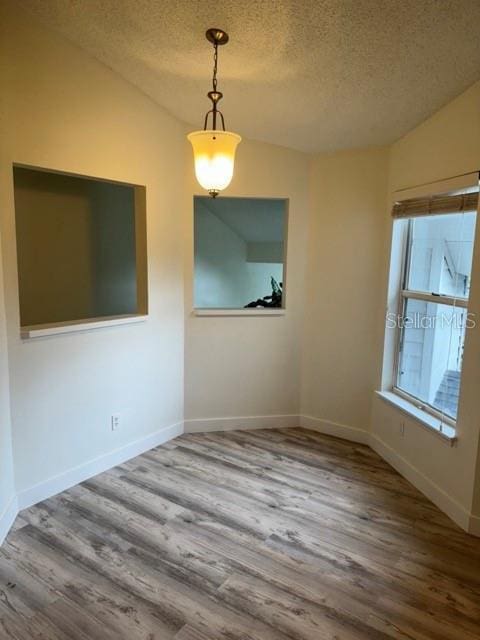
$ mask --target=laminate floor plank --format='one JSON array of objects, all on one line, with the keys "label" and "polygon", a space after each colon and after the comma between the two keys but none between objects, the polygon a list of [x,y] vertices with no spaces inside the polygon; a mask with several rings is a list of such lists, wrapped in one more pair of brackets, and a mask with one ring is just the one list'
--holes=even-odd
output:
[{"label": "laminate floor plank", "polygon": [[253,583],[257,578],[265,581],[281,590],[286,590],[312,603],[319,605],[328,610],[331,617],[339,616],[350,619],[352,624],[369,618],[372,630],[380,631],[390,637],[398,637],[391,634],[391,627],[386,616],[382,617],[378,610],[376,616],[372,616],[372,608],[378,596],[378,583],[372,580],[370,584],[360,578],[358,572],[339,575],[339,572],[329,574],[313,564],[294,560],[285,554],[277,553],[260,541],[256,541],[252,544],[246,544],[211,531],[204,531],[201,536],[193,523],[189,529],[193,541],[199,541],[213,552],[222,554],[232,562],[232,573],[242,574],[248,580],[253,576]]},{"label": "laminate floor plank", "polygon": [[298,428],[184,435],[22,512],[0,551],[0,640],[480,640],[480,539],[468,536],[368,447]]},{"label": "laminate floor plank", "polygon": [[253,431],[232,432],[232,438],[256,451],[257,457],[270,453],[274,455],[279,463],[284,460],[292,460],[304,466],[305,470],[313,474],[318,470],[324,470],[332,472],[336,475],[352,481],[387,487],[399,493],[415,494],[416,490],[405,482],[399,486],[397,482],[397,475],[392,468],[380,468],[367,464],[363,464],[359,461],[345,460],[338,456],[333,458],[326,453],[320,454],[318,450],[313,451],[311,446],[293,446],[284,440],[280,442],[269,442],[264,435]]},{"label": "laminate floor plank", "polygon": [[185,625],[178,633],[175,637],[175,640],[211,640],[212,636],[208,636],[201,632],[200,632],[189,625]]},{"label": "laminate floor plank", "polygon": [[[314,563],[308,554],[292,554],[290,546],[276,547],[269,542],[232,540],[228,533],[203,529],[195,522],[187,528],[193,543],[203,545],[214,554],[220,553],[232,562],[232,572],[266,578],[269,583],[282,588],[293,587],[297,594],[304,594],[308,600],[337,601],[339,610],[345,608],[358,617],[371,616],[372,605],[378,600],[379,594],[390,595],[394,598],[400,595],[405,599],[415,597],[422,600],[422,606],[427,606],[441,615],[445,609],[455,605],[458,622],[463,621],[467,629],[480,618],[480,602],[477,596],[461,585],[438,585],[434,591],[431,587],[431,581],[412,575],[407,585],[404,573],[397,569],[368,562],[352,553],[340,553],[338,548],[331,546],[328,554],[328,546],[323,542],[324,551],[321,558],[317,553]],[[376,606],[376,620],[380,621],[380,628],[388,628],[388,612]]]},{"label": "laminate floor plank", "polygon": [[[205,589],[207,582],[213,591],[226,580],[230,568],[221,556],[197,544],[192,544],[191,538],[185,536],[185,523],[181,519],[182,526],[174,529],[168,525],[155,528],[154,523],[147,529],[141,527],[126,514],[123,526],[120,521],[111,524],[106,519],[93,533],[90,526],[90,512],[83,507],[81,514],[76,514],[77,505],[69,502],[55,509],[55,520],[67,529],[74,516],[76,534],[88,545],[94,547],[102,543],[107,544],[110,540],[110,548],[128,551],[134,547],[144,552],[146,556],[151,555],[151,564],[155,565],[160,562],[171,569],[172,575],[178,575],[181,570],[187,574],[189,582],[199,581],[199,586]],[[96,513],[92,512],[94,518]]]},{"label": "laminate floor plank", "polygon": [[300,596],[292,589],[284,590],[256,578],[234,575],[219,589],[226,597],[227,601],[236,607],[246,607],[257,617],[274,627],[302,640],[327,640],[338,637],[344,640],[387,640],[392,637],[344,611],[335,609],[328,600],[320,604]]},{"label": "laminate floor plank", "polygon": [[37,611],[41,610],[54,602],[60,597],[59,593],[49,587],[47,583],[39,576],[32,576],[7,553],[6,549],[0,556],[0,616],[2,611],[27,617],[33,617]]},{"label": "laminate floor plank", "polygon": [[[192,439],[192,435],[188,435],[189,440],[183,440],[181,446],[215,456],[220,460],[228,464],[234,464],[259,474],[263,474],[278,482],[297,489],[309,489],[336,495],[350,496],[354,499],[373,505],[378,504],[386,504],[394,511],[403,508],[407,509],[413,518],[418,517],[424,510],[430,519],[438,518],[444,523],[450,520],[417,492],[413,494],[403,495],[401,485],[394,490],[379,485],[371,486],[362,482],[354,482],[334,472],[319,468],[313,472],[294,460],[284,458],[280,459],[267,451],[252,451],[250,447],[245,447],[221,438],[214,440],[205,433],[205,439],[198,439],[198,433],[196,440]],[[252,460],[258,460],[257,464],[252,464]]]},{"label": "laminate floor plank", "polygon": [[[326,495],[320,505],[313,505],[307,495],[299,497],[290,494],[289,499],[277,492],[268,491],[268,481],[263,478],[257,482],[247,482],[242,491],[242,476],[225,471],[218,479],[217,485],[228,491],[240,492],[245,496],[249,494],[265,506],[279,510],[280,515],[276,513],[269,514],[269,521],[285,528],[290,528],[303,519],[313,520],[317,527],[328,527],[333,531],[337,530],[342,534],[347,533],[355,540],[360,539],[377,547],[381,544],[385,550],[387,561],[392,562],[391,538],[397,543],[401,534],[405,539],[405,546],[409,545],[415,523],[405,518],[378,516],[374,509],[366,510],[361,504],[355,506],[355,513],[352,514],[352,509],[345,509],[344,505],[328,504]],[[189,467],[184,459],[184,465],[178,467],[171,463],[171,456],[155,456],[159,465],[167,461],[172,470],[179,469],[182,474],[193,475],[200,481],[209,480],[213,482],[215,478],[212,470],[205,472],[205,465],[197,464],[194,458]],[[459,552],[463,554],[465,548],[460,545]],[[380,526],[372,529],[372,521]],[[469,556],[466,564],[470,568],[471,561]],[[293,514],[296,518],[288,518],[287,514]],[[381,526],[381,540],[377,537]],[[447,544],[453,544],[450,536]],[[261,490],[262,484],[264,488],[263,494]]]},{"label": "laminate floor plank", "polygon": [[[170,640],[181,626],[180,622],[172,627],[171,621],[159,618],[155,609],[150,603],[135,597],[120,585],[108,579],[106,570],[100,575],[91,564],[84,561],[81,552],[70,552],[67,546],[57,543],[53,525],[48,529],[48,534],[32,527],[24,527],[14,541],[9,542],[8,546],[20,564],[24,565],[31,574],[41,574],[50,585],[61,593],[64,598],[74,603],[84,611],[86,619],[92,616],[102,622],[105,640],[117,640],[124,637],[133,640],[157,639]],[[107,553],[102,553],[103,557],[107,557]],[[56,640],[56,636],[52,635],[52,640]]]},{"label": "laminate floor plank", "polygon": [[[239,461],[235,464],[221,456],[215,455],[216,452],[190,444],[189,447],[178,445],[174,452],[163,453],[159,450],[153,454],[171,462],[173,466],[185,471],[196,472],[200,477],[213,478],[222,485],[234,483],[237,490],[251,495],[256,489],[261,498],[269,495],[280,500],[320,499],[325,493],[330,502],[356,513],[361,510],[361,515],[365,516],[365,505],[361,502],[365,497],[365,492],[354,492],[352,487],[334,488],[327,478],[322,485],[316,477],[314,486],[297,480],[294,486],[288,476],[260,466],[247,467]],[[419,515],[420,505],[412,505],[411,501],[399,505],[398,498],[376,495],[372,492],[367,514],[379,515],[390,521],[394,516],[403,517],[410,525]],[[437,516],[437,511],[427,506],[426,514],[433,519]],[[445,516],[437,519],[439,525],[449,524]]]},{"label": "laminate floor plank", "polygon": [[[370,521],[376,519],[380,524],[392,526],[396,539],[401,528],[407,537],[405,541],[409,546],[408,534],[415,528],[415,538],[423,536],[423,529],[429,529],[426,535],[429,545],[433,543],[435,538],[434,532],[439,532],[442,553],[447,545],[460,554],[467,552],[467,564],[470,564],[470,558],[472,554],[479,555],[478,545],[474,537],[466,541],[464,534],[460,529],[452,530],[451,521],[430,503],[415,489],[404,480],[403,485],[408,486],[413,493],[408,499],[409,505],[406,511],[402,510],[402,506],[398,504],[403,496],[404,487],[402,486],[390,491],[391,499],[387,508],[378,508],[375,500],[364,500],[357,494],[349,498],[347,492],[345,496],[327,491],[328,486],[323,485],[321,490],[317,492],[313,490],[313,499],[323,502],[323,508],[309,511],[314,514],[321,513],[323,517],[329,509],[343,509],[357,514],[363,520]],[[261,432],[256,431],[247,433],[246,437],[260,438]],[[309,473],[310,477],[302,478],[302,482],[309,482],[313,474]],[[272,470],[268,469],[265,474],[272,477]],[[289,501],[289,508],[295,508],[293,501]],[[245,438],[245,432],[241,432],[240,438]],[[266,452],[266,459],[270,453]],[[269,465],[273,464],[271,459]]]}]

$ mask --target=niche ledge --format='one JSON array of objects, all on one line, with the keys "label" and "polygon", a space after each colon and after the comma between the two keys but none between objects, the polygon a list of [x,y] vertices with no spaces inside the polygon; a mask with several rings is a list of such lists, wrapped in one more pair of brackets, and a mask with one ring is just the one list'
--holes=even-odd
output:
[{"label": "niche ledge", "polygon": [[80,320],[40,325],[25,326],[20,328],[20,332],[21,338],[25,340],[61,334],[85,331],[119,325],[137,323],[146,321],[148,316],[144,314],[135,314],[133,315],[125,315],[86,319]]},{"label": "niche ledge", "polygon": [[281,308],[275,308],[267,309],[263,308],[237,309],[217,309],[199,308],[193,310],[193,316],[235,316],[239,317],[252,316],[281,316],[285,315],[285,309]]}]

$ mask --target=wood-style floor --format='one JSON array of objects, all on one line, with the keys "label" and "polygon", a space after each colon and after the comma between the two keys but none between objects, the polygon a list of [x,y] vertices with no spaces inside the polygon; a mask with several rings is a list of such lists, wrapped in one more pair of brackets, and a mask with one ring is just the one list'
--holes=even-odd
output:
[{"label": "wood-style floor", "polygon": [[375,640],[395,638],[405,640],[480,640],[480,540],[465,534],[368,448],[299,429],[186,435],[23,512],[0,552],[0,639],[24,640]]}]

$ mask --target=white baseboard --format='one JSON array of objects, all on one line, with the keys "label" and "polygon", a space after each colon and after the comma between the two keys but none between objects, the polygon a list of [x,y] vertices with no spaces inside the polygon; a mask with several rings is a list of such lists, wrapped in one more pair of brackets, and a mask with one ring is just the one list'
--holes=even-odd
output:
[{"label": "white baseboard", "polygon": [[410,463],[396,452],[388,445],[374,434],[370,434],[370,446],[375,451],[405,478],[410,481],[413,485],[436,505],[439,509],[445,513],[457,524],[466,531],[470,531],[472,516],[464,507]]},{"label": "white baseboard", "polygon": [[369,444],[369,432],[353,427],[310,416],[301,415],[300,418],[300,426],[318,432],[354,442],[365,444]]},{"label": "white baseboard", "polygon": [[18,509],[21,510],[29,507],[70,488],[94,476],[122,463],[166,442],[183,433],[183,421],[163,428],[156,432],[112,451],[33,486],[18,493]]},{"label": "white baseboard", "polygon": [[474,516],[421,472],[374,434],[352,427],[309,416],[289,415],[270,415],[186,420],[163,428],[152,434],[58,475],[23,491],[13,498],[0,516],[0,546],[8,533],[19,511],[35,504],[164,443],[184,433],[296,427],[301,426],[307,429],[359,443],[367,444],[462,528],[473,535],[480,536],[480,517]]},{"label": "white baseboard", "polygon": [[11,500],[0,516],[0,545],[2,544],[11,528],[13,524],[18,513],[18,502],[16,496],[12,496]]},{"label": "white baseboard", "polygon": [[218,418],[194,419],[185,420],[185,433],[194,433],[237,430],[247,430],[301,427],[340,438],[356,442],[368,444],[368,432],[352,427],[309,416],[297,415],[267,415],[263,416],[226,417]]},{"label": "white baseboard", "polygon": [[268,429],[296,427],[300,426],[300,420],[298,415],[269,415],[263,416],[228,417],[199,419],[190,419],[184,421],[185,433],[195,433],[221,431],[242,430]]}]

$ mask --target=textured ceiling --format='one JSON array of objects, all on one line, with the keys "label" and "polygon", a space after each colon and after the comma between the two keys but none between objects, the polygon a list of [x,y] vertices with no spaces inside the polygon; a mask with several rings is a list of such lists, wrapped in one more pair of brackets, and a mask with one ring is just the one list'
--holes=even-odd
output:
[{"label": "textured ceiling", "polygon": [[223,108],[228,128],[248,137],[311,152],[385,144],[396,140],[480,78],[480,0],[217,0],[21,0],[22,4],[41,19],[98,58],[194,128],[200,128],[209,103],[205,96],[210,87],[212,48],[203,36],[207,27],[216,26],[229,32],[231,43],[220,49],[219,88],[224,93]]}]

